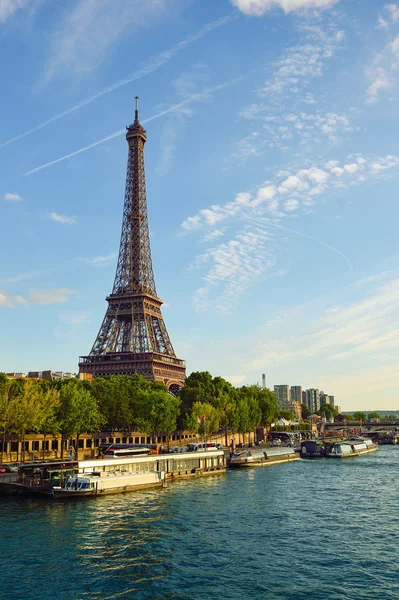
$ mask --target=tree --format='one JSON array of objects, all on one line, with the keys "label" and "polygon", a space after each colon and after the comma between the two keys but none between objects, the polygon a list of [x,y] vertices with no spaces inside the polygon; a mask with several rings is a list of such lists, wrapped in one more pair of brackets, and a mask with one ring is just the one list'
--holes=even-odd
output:
[{"label": "tree", "polygon": [[122,430],[131,428],[133,416],[131,408],[131,384],[130,377],[122,375],[114,375],[103,378],[95,378],[89,385],[88,389],[97,402],[100,411],[104,417],[105,424],[109,430]]},{"label": "tree", "polygon": [[304,419],[308,418],[311,414],[311,412],[307,405],[303,403],[301,404],[302,418]]},{"label": "tree", "polygon": [[372,412],[368,413],[367,418],[369,421],[379,419],[377,420],[381,420],[381,417],[379,413],[374,411],[375,412]]},{"label": "tree", "polygon": [[46,442],[46,438],[48,434],[55,436],[59,433],[59,422],[57,418],[57,412],[56,412],[60,402],[60,391],[46,382],[42,382],[40,386],[41,390],[39,398],[40,402],[40,416],[38,421],[37,428],[43,434],[42,459],[45,460]]},{"label": "tree", "polygon": [[42,421],[41,402],[41,391],[40,384],[38,380],[23,381],[18,387],[18,390],[14,400],[12,423],[12,427],[22,444],[22,449],[21,456],[23,463],[25,459],[25,436],[28,431],[37,431],[40,427]]},{"label": "tree", "polygon": [[360,422],[366,421],[366,413],[365,413],[361,411],[357,411],[353,413],[353,418],[355,421]]},{"label": "tree", "polygon": [[283,418],[288,421],[292,421],[295,420],[295,416],[291,411],[287,410],[280,410],[279,413],[279,418]]},{"label": "tree", "polygon": [[270,407],[267,394],[264,394],[262,406],[264,413],[262,414],[260,403],[261,388],[255,384],[251,386],[244,386],[238,389],[237,391],[239,418],[239,432],[244,434],[246,433],[250,434],[251,431],[255,432],[255,429],[262,424],[263,417],[268,417],[268,410]]},{"label": "tree", "polygon": [[57,408],[57,417],[59,421],[60,429],[62,436],[61,458],[63,458],[66,439],[76,435],[76,449],[78,448],[79,436],[85,431],[97,431],[104,422],[104,418],[98,409],[98,405],[96,400],[79,380],[71,380],[61,386],[60,393],[60,402]]},{"label": "tree", "polygon": [[0,428],[2,436],[1,456],[0,465],[3,461],[4,449],[9,435],[12,429],[14,420],[15,400],[17,389],[14,380],[8,380],[4,374],[0,374]]},{"label": "tree", "polygon": [[337,416],[338,412],[332,406],[328,404],[326,404],[322,406],[318,412],[318,414],[322,415],[324,414],[326,418],[329,418]]},{"label": "tree", "polygon": [[196,402],[192,407],[190,413],[186,416],[185,423],[187,430],[199,433],[205,436],[219,430],[219,411],[208,403]]},{"label": "tree", "polygon": [[161,390],[154,390],[144,399],[147,406],[146,417],[146,423],[144,426],[149,433],[152,433],[154,438],[161,433],[166,433],[168,437],[168,444],[170,434],[176,427],[176,420],[180,412],[181,400],[165,391]]}]

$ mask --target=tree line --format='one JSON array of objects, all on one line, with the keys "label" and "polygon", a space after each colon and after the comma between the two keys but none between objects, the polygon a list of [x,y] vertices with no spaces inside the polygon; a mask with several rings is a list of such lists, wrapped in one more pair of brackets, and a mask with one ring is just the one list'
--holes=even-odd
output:
[{"label": "tree line", "polygon": [[209,372],[195,372],[188,377],[179,397],[172,396],[161,382],[149,381],[139,375],[113,375],[88,381],[74,379],[49,382],[37,379],[8,379],[4,374],[0,374],[0,409],[1,463],[5,442],[14,434],[23,443],[27,433],[39,433],[48,436],[61,436],[63,449],[65,440],[75,438],[77,447],[80,434],[85,432],[92,433],[103,430],[120,431],[138,431],[149,434],[154,438],[163,433],[169,437],[172,432],[182,430],[210,435],[224,429],[244,435],[254,431],[258,426],[268,426],[281,416],[287,416],[285,411],[280,410],[274,393],[257,385],[235,387],[221,377],[213,377]]}]

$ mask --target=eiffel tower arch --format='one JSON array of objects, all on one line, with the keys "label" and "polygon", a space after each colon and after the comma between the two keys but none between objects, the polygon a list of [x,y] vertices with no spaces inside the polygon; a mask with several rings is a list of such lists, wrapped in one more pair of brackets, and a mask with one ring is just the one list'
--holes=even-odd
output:
[{"label": "eiffel tower arch", "polygon": [[140,374],[150,380],[162,381],[174,394],[185,384],[185,362],[176,356],[161,313],[162,300],[157,296],[152,264],[148,219],[144,154],[144,146],[147,139],[146,132],[140,123],[138,117],[138,98],[136,98],[135,122],[127,128],[126,139],[128,143],[128,159],[120,246],[115,278],[112,292],[106,299],[108,306],[100,329],[89,355],[79,357],[79,373],[90,373],[94,378],[114,374]]}]

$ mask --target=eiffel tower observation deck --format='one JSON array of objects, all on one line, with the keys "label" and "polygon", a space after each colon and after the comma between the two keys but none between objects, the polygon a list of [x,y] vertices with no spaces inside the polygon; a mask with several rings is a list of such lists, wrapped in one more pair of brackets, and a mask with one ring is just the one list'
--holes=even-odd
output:
[{"label": "eiffel tower observation deck", "polygon": [[113,374],[140,374],[150,380],[162,381],[173,393],[185,384],[185,362],[176,357],[161,312],[162,301],[157,295],[152,264],[148,220],[144,155],[144,146],[147,139],[145,130],[140,123],[138,117],[138,98],[136,97],[135,122],[127,128],[128,158],[121,239],[115,278],[112,293],[107,297],[108,307],[97,337],[88,356],[81,356],[79,362],[79,373],[91,373],[93,377],[102,377]]}]

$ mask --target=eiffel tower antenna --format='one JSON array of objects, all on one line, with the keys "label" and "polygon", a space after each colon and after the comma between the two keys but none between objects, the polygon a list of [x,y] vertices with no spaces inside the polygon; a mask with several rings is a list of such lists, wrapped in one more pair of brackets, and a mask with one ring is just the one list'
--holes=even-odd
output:
[{"label": "eiffel tower antenna", "polygon": [[147,139],[146,132],[140,123],[138,117],[138,97],[135,97],[135,119],[133,124],[127,127],[128,157],[122,227],[118,260],[112,293],[107,297],[108,307],[97,337],[88,356],[81,356],[79,362],[79,373],[91,373],[93,377],[101,377],[113,374],[140,374],[150,380],[160,380],[175,394],[185,383],[185,362],[177,358],[172,345],[161,312],[162,301],[157,295],[152,264],[148,219],[144,157],[144,146]]}]

